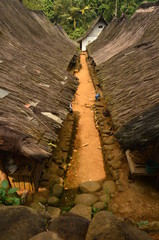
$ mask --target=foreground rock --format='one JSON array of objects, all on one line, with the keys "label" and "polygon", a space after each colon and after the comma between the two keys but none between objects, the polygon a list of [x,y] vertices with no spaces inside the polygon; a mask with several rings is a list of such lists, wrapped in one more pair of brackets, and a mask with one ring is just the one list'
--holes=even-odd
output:
[{"label": "foreground rock", "polygon": [[98,182],[94,181],[86,181],[88,182],[81,183],[79,186],[80,191],[83,193],[94,193],[101,190],[101,186]]},{"label": "foreground rock", "polygon": [[75,205],[80,205],[91,206],[98,201],[98,199],[95,195],[91,194],[79,194],[81,195],[77,195],[75,199]]},{"label": "foreground rock", "polygon": [[88,228],[90,222],[86,219],[80,216],[76,215],[72,213],[64,213],[59,217],[55,219],[50,222],[48,227],[49,231],[51,231],[59,235],[62,240],[85,240]]},{"label": "foreground rock", "polygon": [[37,235],[36,235],[33,237],[28,240],[63,240],[63,238],[62,238],[57,234],[53,232],[45,232],[41,233]]},{"label": "foreground rock", "polygon": [[86,240],[152,240],[152,238],[146,233],[140,230],[135,226],[128,222],[124,222],[115,218],[115,216],[110,213],[111,212],[102,211],[98,213],[97,213],[91,222],[87,233]]},{"label": "foreground rock", "polygon": [[18,206],[19,207],[9,206],[5,207],[5,206],[0,208],[0,239],[3,240],[27,240],[33,236],[46,230],[46,219],[43,217],[39,215],[32,209],[28,207]]},{"label": "foreground rock", "polygon": [[70,212],[76,214],[85,218],[89,220],[91,220],[91,216],[92,208],[88,206],[81,205],[77,205],[71,209]]}]

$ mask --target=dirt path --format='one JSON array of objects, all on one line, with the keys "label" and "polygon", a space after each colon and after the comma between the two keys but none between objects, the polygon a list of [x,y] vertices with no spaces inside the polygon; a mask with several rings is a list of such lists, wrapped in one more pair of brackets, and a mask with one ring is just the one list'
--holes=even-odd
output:
[{"label": "dirt path", "polygon": [[81,182],[90,181],[95,181],[104,180],[106,177],[104,169],[103,157],[102,154],[98,132],[95,126],[94,118],[94,114],[92,109],[95,97],[95,92],[94,88],[88,69],[86,59],[86,55],[81,54],[80,59],[83,68],[75,75],[79,78],[79,85],[75,99],[73,103],[73,110],[79,112],[80,118],[75,142],[75,146],[72,158],[66,177],[65,188],[76,188]]}]

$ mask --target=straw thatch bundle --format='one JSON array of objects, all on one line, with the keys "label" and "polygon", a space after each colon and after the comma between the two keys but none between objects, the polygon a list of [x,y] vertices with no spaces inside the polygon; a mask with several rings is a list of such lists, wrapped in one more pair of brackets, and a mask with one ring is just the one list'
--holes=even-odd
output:
[{"label": "straw thatch bundle", "polygon": [[159,53],[159,2],[149,5],[143,4],[130,19],[126,19],[120,22],[115,20],[105,29],[96,41],[89,45],[88,50],[95,63],[98,77],[114,123],[117,129],[117,133],[116,136],[124,149],[140,149],[148,144],[157,142],[159,137]]},{"label": "straw thatch bundle", "polygon": [[27,9],[17,0],[1,0],[0,3],[0,151],[7,151],[22,154],[28,157],[32,157],[36,159],[45,158],[48,154],[48,142],[57,140],[58,129],[59,129],[68,112],[70,102],[77,88],[77,83],[74,77],[67,72],[67,68],[76,50],[76,44],[71,41],[63,34],[57,26],[53,26],[45,17],[42,12],[34,12]]}]

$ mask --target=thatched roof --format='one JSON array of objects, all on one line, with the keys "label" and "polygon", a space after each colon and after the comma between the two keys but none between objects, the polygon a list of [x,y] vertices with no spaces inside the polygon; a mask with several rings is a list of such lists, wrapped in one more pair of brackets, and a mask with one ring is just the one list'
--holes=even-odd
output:
[{"label": "thatched roof", "polygon": [[88,29],[83,36],[76,40],[78,43],[79,43],[85,39],[90,33],[94,28],[99,21],[103,21],[106,25],[108,25],[106,21],[103,16],[104,15],[101,15],[95,19],[92,23],[90,27]]},{"label": "thatched roof", "polygon": [[17,0],[1,0],[0,5],[0,84],[0,150],[20,153],[28,157],[33,157],[37,159],[48,156],[48,142],[57,140],[58,131],[69,110],[69,105],[77,87],[77,83],[74,77],[67,72],[67,68],[76,50],[76,44],[69,40],[40,12],[29,11]]},{"label": "thatched roof", "polygon": [[138,9],[131,19],[125,19],[124,21],[118,22],[114,20],[102,33],[99,38],[88,46],[88,50],[96,65],[97,74],[101,84],[106,101],[114,123],[117,129],[117,137],[124,149],[135,149],[143,147],[148,144],[157,141],[159,137],[159,53],[159,1],[153,5],[144,5]]}]

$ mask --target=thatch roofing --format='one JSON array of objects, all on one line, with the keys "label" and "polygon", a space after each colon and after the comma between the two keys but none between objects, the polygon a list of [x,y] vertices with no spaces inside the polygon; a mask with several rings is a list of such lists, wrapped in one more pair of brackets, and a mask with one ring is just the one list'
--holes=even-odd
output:
[{"label": "thatch roofing", "polygon": [[48,146],[49,141],[56,141],[57,137],[58,131],[69,110],[69,105],[77,87],[77,83],[74,77],[67,72],[67,68],[76,50],[76,44],[69,40],[61,33],[57,27],[53,26],[45,16],[40,12],[35,12],[27,10],[18,0],[1,0],[0,3],[0,150],[20,153],[28,157],[33,157],[37,159],[42,158],[47,156]]},{"label": "thatch roofing", "polygon": [[99,38],[88,46],[88,50],[96,65],[97,75],[100,81],[106,101],[114,123],[117,129],[117,138],[124,149],[135,149],[143,147],[150,143],[158,141],[159,135],[159,29],[159,1],[153,5],[144,5],[138,9],[131,19],[125,19],[124,21],[118,22],[114,20],[102,33]]},{"label": "thatch roofing", "polygon": [[88,29],[84,34],[83,36],[82,36],[78,39],[77,40],[78,44],[79,43],[85,39],[90,33],[94,28],[99,21],[103,21],[106,25],[108,25],[106,21],[103,16],[104,15],[101,15],[95,19],[92,23],[90,27]]}]

